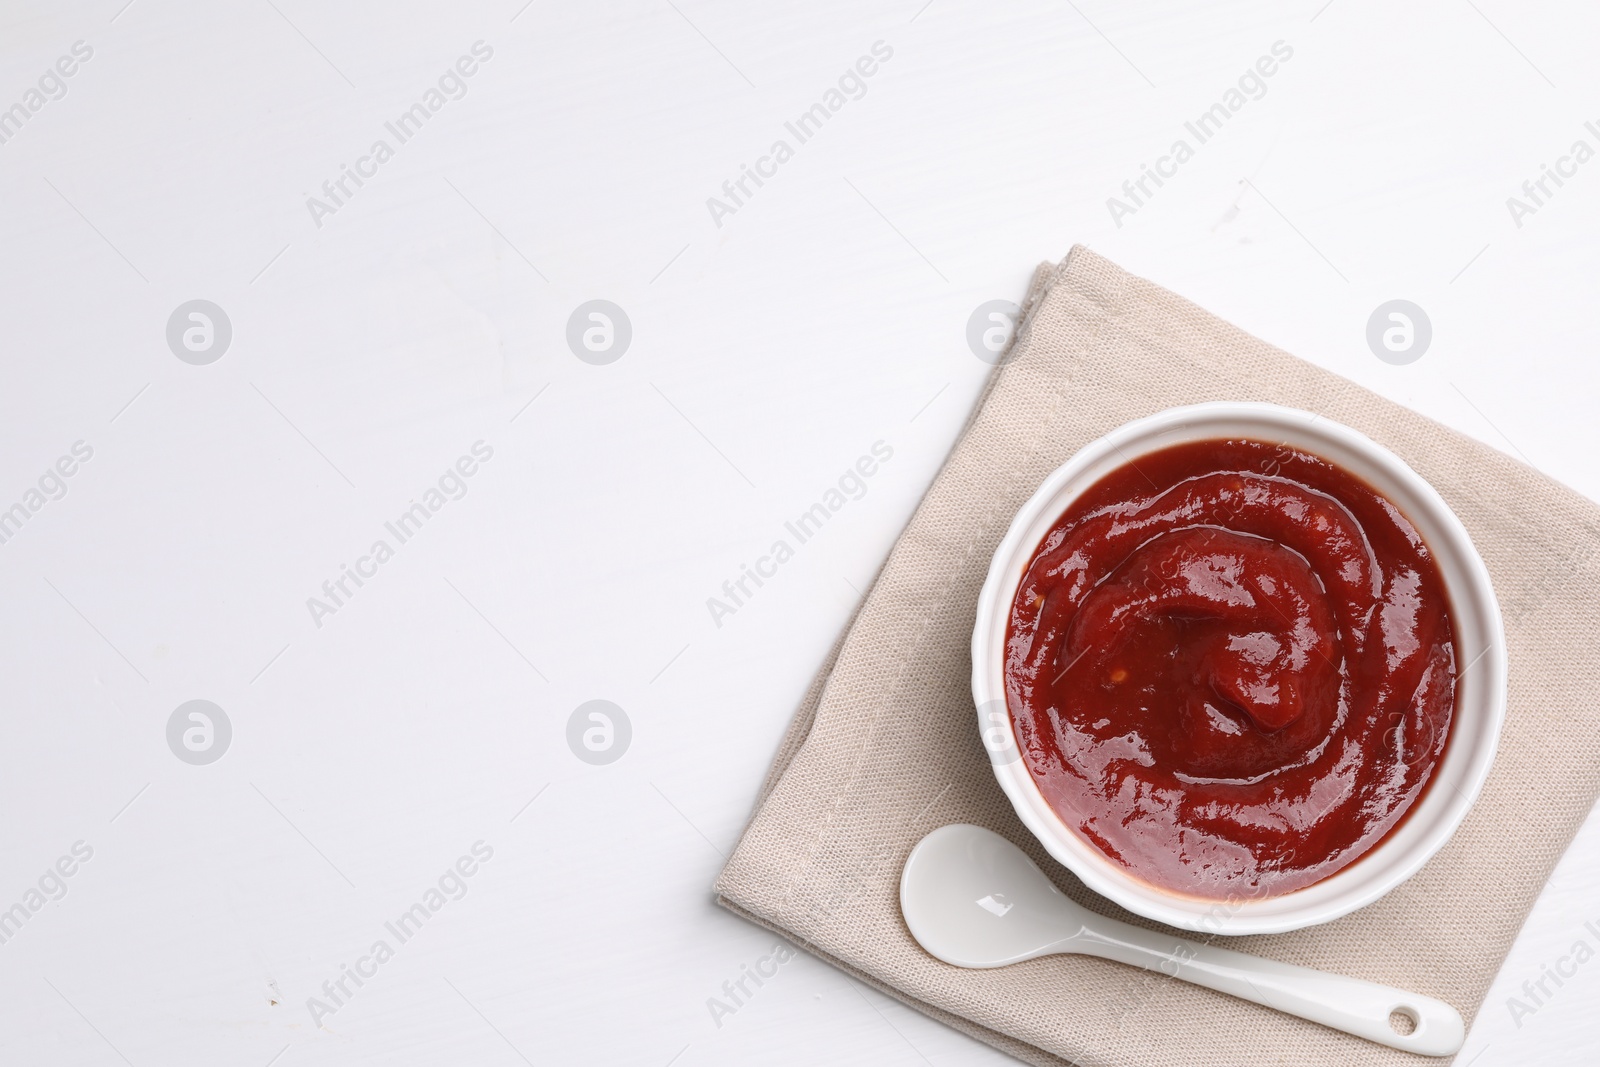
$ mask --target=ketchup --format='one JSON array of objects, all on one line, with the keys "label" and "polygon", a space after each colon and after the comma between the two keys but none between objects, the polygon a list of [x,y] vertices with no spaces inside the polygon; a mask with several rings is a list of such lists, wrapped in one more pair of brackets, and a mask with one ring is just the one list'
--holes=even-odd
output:
[{"label": "ketchup", "polygon": [[1312,884],[1351,864],[1390,833],[1424,792],[1444,751],[1455,702],[1456,652],[1446,588],[1425,542],[1404,515],[1370,485],[1324,459],[1280,445],[1231,438],[1184,444],[1146,455],[1108,474],[1075,500],[1039,545],[1018,588],[1009,617],[1005,665],[1007,700],[1022,757],[1046,800],[1064,822],[1135,876],[1170,891],[1212,900],[1277,895]]}]

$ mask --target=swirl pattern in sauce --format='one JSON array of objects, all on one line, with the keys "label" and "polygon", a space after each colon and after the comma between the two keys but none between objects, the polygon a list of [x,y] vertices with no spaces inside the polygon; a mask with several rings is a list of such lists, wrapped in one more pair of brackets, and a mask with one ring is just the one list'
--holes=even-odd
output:
[{"label": "swirl pattern in sauce", "polygon": [[1311,454],[1255,440],[1219,440],[1185,444],[1150,454],[1109,474],[1074,501],[1037,548],[1012,604],[1006,644],[1006,696],[1022,757],[1046,800],[1067,824],[1142,880],[1181,894],[1217,899],[1281,894],[1317,882],[1352,863],[1386,836],[1424,792],[1445,746],[1455,702],[1456,647],[1444,582],[1421,536],[1394,505],[1358,478]]}]

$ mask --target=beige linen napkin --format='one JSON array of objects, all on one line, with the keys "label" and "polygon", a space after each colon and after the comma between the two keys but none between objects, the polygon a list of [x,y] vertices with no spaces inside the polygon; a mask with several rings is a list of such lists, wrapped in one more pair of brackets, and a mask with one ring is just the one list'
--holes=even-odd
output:
[{"label": "beige linen napkin", "polygon": [[1210,400],[1268,401],[1312,411],[1353,427],[1392,449],[1435,486],[1463,521],[1487,564],[1505,615],[1510,655],[1510,709],[1490,780],[1462,827],[1431,863],[1385,899],[1333,923],[1283,935],[1226,939],[1227,947],[1434,995],[1472,1018],[1536,896],[1600,789],[1600,507],[1485,446],[1255,339],[1194,305],[1080,247],[1062,264],[1036,272],[1017,340],[845,634],[806,695],[761,792],[756,812],[715,887],[721,905],[785,935],[859,979],[1030,1064],[1099,1066],[1420,1065],[1439,1062],[1382,1047],[1164,976],[1089,957],[1055,956],[986,972],[957,969],[927,956],[908,934],[897,905],[898,877],[910,849],[929,830],[957,820],[987,826],[1023,846],[1068,895],[1100,912],[1150,926],[1089,892],[1034,842],[999,791],[979,737],[969,686],[969,644],[976,599],[993,551],[1017,509],[1045,477],[1084,445],[1122,423],[1168,407]]}]

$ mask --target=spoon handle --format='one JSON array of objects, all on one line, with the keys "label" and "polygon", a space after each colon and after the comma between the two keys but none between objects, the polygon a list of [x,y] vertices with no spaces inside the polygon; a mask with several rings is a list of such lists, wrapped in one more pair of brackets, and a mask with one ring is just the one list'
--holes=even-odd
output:
[{"label": "spoon handle", "polygon": [[[1443,1056],[1457,1052],[1465,1040],[1465,1025],[1458,1011],[1443,1001],[1379,984],[1274,961],[1210,945],[1203,945],[1097,916],[1078,935],[1058,945],[1056,951],[1089,954],[1148,969],[1250,1001],[1378,1043],[1422,1055]],[[1399,1033],[1390,1022],[1394,1012],[1408,1017],[1414,1026],[1410,1033]]]}]

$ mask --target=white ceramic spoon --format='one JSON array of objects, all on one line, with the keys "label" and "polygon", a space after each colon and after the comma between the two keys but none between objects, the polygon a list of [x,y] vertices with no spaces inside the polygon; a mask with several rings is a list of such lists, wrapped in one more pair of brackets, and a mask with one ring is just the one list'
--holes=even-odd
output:
[{"label": "white ceramic spoon", "polygon": [[[1087,954],[1150,969],[1398,1049],[1429,1056],[1454,1054],[1464,1042],[1465,1026],[1457,1010],[1442,1001],[1374,983],[1277,962],[1144,929],[1097,915],[1065,897],[1021,850],[997,834],[977,826],[953,823],[929,833],[913,850],[902,873],[900,892],[902,912],[913,936],[933,957],[966,968],[994,968],[1056,953]],[[1410,1034],[1395,1031],[1390,1016],[1398,1011],[1416,1024]]]}]

